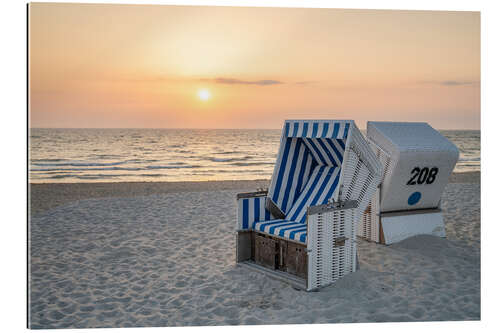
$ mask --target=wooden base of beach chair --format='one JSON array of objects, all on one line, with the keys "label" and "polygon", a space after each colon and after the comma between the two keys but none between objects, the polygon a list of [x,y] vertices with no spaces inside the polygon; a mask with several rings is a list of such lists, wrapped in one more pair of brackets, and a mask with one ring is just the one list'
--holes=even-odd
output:
[{"label": "wooden base of beach chair", "polygon": [[255,244],[255,233],[252,231],[237,231],[236,248],[236,261],[237,263],[249,260],[254,260],[254,256],[255,250],[254,248]]},{"label": "wooden base of beach chair", "polygon": [[292,241],[259,233],[256,233],[255,238],[255,261],[256,263],[265,267],[277,270],[306,279],[307,277],[307,249],[305,245]]},{"label": "wooden base of beach chair", "polygon": [[279,242],[272,238],[256,234],[255,237],[255,252],[254,254],[255,262],[260,265],[272,269],[277,269],[278,264],[278,260],[277,255],[279,247]]},{"label": "wooden base of beach chair", "polygon": [[257,265],[264,267],[268,269],[283,272],[305,280],[307,277],[307,249],[306,245],[292,241],[252,231],[240,231],[237,235],[237,263],[249,261],[253,262]]},{"label": "wooden base of beach chair", "polygon": [[287,246],[285,259],[285,263],[286,271],[291,274],[298,276],[305,279],[307,278],[307,250],[306,246],[291,242],[287,242]]}]

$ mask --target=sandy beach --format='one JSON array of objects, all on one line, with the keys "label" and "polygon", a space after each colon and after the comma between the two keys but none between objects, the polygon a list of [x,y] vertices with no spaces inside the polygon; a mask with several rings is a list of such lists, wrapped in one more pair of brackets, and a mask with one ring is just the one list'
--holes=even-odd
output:
[{"label": "sandy beach", "polygon": [[268,181],[216,181],[212,182],[36,184],[30,185],[31,240],[30,324],[32,328],[57,328],[269,324],[410,321],[480,320],[480,172],[453,174],[443,196],[442,205],[445,218],[447,239],[430,236],[417,236],[390,246],[358,241],[360,270],[317,292],[308,293],[296,290],[287,284],[235,265],[235,226],[236,212],[235,197],[237,193],[268,186]]}]

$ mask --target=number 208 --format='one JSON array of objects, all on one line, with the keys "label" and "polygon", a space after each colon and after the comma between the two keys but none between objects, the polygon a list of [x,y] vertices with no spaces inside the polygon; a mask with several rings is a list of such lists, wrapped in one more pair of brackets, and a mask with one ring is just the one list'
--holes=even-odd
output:
[{"label": "number 208", "polygon": [[432,184],[435,180],[439,170],[436,166],[431,168],[425,167],[421,168],[419,167],[415,167],[411,172],[411,177],[407,183],[407,185],[413,185]]}]

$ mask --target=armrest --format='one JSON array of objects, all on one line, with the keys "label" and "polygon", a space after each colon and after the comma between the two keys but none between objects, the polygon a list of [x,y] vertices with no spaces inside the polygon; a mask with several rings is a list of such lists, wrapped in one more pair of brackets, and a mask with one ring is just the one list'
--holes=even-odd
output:
[{"label": "armrest", "polygon": [[[343,210],[354,209],[358,207],[356,200],[351,200],[343,202],[336,202],[332,200],[327,204],[311,206],[308,207],[307,212],[308,217],[313,215],[326,213]],[[350,239],[344,236],[334,238],[334,247],[341,246],[345,246],[345,241]]]},{"label": "armrest", "polygon": [[239,231],[245,231],[252,230],[254,222],[261,221],[270,220],[270,212],[266,208],[267,190],[260,190],[256,192],[241,193],[237,194],[237,212],[238,210],[236,229]]},{"label": "armrest", "polygon": [[244,198],[251,198],[265,196],[267,195],[268,191],[267,189],[259,189],[255,192],[238,193],[237,196],[237,200]]},{"label": "armrest", "polygon": [[350,200],[346,201],[336,201],[338,202],[332,201],[326,204],[321,205],[309,206],[307,209],[307,215],[310,215],[324,213],[337,210],[353,209],[358,207],[357,201],[353,200]]}]

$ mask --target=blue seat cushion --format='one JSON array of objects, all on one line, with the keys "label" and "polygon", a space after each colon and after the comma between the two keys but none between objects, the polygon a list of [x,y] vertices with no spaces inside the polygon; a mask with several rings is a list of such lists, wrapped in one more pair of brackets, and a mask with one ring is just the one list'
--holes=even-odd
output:
[{"label": "blue seat cushion", "polygon": [[285,220],[277,219],[278,220],[262,221],[258,221],[254,222],[253,229],[260,232],[265,233],[272,236],[278,236],[283,238],[292,240],[303,243],[305,244],[307,239],[307,226],[303,223]]}]

